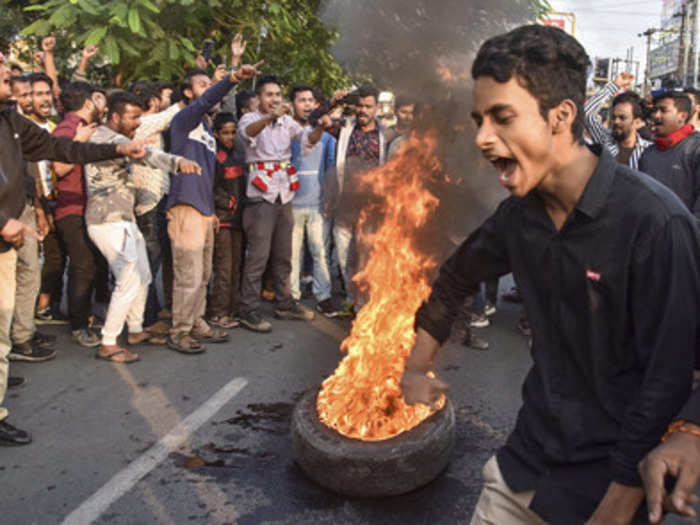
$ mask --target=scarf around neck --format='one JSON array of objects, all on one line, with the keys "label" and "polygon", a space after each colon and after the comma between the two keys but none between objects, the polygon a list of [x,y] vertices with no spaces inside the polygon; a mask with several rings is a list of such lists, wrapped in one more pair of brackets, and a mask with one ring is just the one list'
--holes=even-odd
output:
[{"label": "scarf around neck", "polygon": [[657,147],[662,151],[668,150],[679,143],[695,131],[694,127],[690,124],[686,124],[680,129],[665,137],[655,137],[654,141]]}]

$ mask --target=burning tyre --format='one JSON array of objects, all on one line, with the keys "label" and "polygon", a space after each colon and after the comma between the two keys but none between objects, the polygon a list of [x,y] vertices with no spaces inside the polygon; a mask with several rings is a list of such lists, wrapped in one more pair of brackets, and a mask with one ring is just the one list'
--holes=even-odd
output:
[{"label": "burning tyre", "polygon": [[395,437],[380,441],[362,441],[346,437],[321,422],[316,407],[317,391],[311,391],[302,398],[295,408],[292,419],[292,437],[293,449],[296,460],[304,472],[318,484],[335,492],[354,497],[382,497],[406,493],[427,484],[440,474],[446,466],[455,441],[455,417],[452,405],[447,398],[444,407],[414,428]]}]

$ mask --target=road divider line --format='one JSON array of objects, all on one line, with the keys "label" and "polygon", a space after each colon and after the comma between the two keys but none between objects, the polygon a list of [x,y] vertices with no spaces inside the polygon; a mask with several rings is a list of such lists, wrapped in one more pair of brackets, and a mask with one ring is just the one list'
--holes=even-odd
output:
[{"label": "road divider line", "polygon": [[103,514],[113,503],[119,499],[138,483],[146,475],[167,458],[168,455],[179,447],[195,432],[227,403],[237,395],[247,384],[247,378],[238,377],[230,381],[156,443],[126,467],[115,475],[103,486],[74,510],[62,521],[62,525],[85,525],[93,522]]}]

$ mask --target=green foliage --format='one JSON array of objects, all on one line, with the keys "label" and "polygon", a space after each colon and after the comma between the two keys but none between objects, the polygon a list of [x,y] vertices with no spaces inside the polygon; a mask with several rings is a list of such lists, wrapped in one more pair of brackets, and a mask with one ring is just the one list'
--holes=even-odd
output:
[{"label": "green foliage", "polygon": [[[267,61],[263,71],[277,73],[285,83],[310,82],[329,92],[347,83],[346,74],[330,54],[330,48],[337,35],[323,24],[317,14],[321,0],[212,0],[205,2],[185,0],[49,0],[41,2],[34,1],[23,10],[25,15],[33,15],[36,19],[24,27],[22,34],[39,39],[54,31],[59,39],[59,46],[75,45],[74,52],[88,44],[99,44],[101,59],[108,62],[114,76],[120,74],[124,83],[140,78],[179,78],[191,66],[204,38],[213,38],[217,45],[214,58],[219,61],[231,58],[230,43],[236,31],[241,31],[249,43],[242,61],[253,63],[263,58]],[[267,37],[260,38],[262,25],[267,29]]]}]

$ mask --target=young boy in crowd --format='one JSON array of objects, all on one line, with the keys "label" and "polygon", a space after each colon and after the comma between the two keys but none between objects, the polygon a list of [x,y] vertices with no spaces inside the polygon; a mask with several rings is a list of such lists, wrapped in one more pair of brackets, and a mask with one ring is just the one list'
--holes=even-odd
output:
[{"label": "young boy in crowd", "polygon": [[210,301],[209,324],[227,329],[237,326],[238,306],[242,257],[243,253],[242,205],[245,189],[245,151],[236,139],[236,122],[231,112],[221,112],[214,119],[213,130],[217,143],[216,167],[214,186],[214,194],[215,212],[219,220],[219,227],[214,240],[213,270],[214,280]]}]

